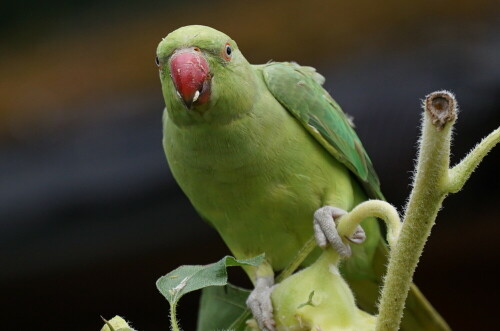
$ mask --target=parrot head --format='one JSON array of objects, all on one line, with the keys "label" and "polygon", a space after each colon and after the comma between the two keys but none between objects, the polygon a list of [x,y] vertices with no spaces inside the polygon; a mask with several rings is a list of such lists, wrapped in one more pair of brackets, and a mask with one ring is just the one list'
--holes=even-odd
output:
[{"label": "parrot head", "polygon": [[256,79],[250,65],[239,50],[236,42],[226,35],[214,29],[204,26],[194,25],[180,28],[170,33],[159,44],[157,49],[156,62],[159,70],[163,93],[169,118],[179,125],[186,125],[203,122],[210,122],[227,123],[241,116],[250,110],[253,104],[253,93],[255,89]]}]

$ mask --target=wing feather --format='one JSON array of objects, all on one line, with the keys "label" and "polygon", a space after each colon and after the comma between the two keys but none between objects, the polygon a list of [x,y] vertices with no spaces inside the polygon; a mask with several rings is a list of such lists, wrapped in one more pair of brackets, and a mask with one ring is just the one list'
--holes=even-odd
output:
[{"label": "wing feather", "polygon": [[349,119],[339,106],[322,86],[324,79],[313,67],[302,67],[295,63],[284,63],[273,62],[266,64],[263,68],[264,79],[270,91],[274,96],[311,134],[330,154],[345,165],[359,180],[371,198],[384,199],[380,189],[380,183],[372,164],[369,158],[353,128]]}]

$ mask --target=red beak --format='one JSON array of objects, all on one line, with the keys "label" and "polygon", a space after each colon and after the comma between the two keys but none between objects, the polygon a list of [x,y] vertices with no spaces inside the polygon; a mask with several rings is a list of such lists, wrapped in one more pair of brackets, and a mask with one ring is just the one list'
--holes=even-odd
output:
[{"label": "red beak", "polygon": [[210,81],[211,77],[208,64],[206,60],[198,48],[194,47],[195,48],[182,49],[175,52],[172,56],[170,63],[171,76],[178,94],[181,98],[188,109],[191,109],[193,104],[198,105],[208,102],[210,95]]}]

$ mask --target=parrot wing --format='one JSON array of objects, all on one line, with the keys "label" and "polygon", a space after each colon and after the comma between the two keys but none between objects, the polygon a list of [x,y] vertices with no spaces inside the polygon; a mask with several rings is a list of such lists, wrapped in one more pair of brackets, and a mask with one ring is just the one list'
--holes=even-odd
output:
[{"label": "parrot wing", "polygon": [[371,198],[384,199],[380,189],[380,183],[372,164],[358,137],[353,128],[349,119],[339,106],[322,86],[324,79],[314,68],[300,66],[295,63],[281,63],[271,62],[263,66],[263,76],[268,88],[273,95],[314,137],[330,154],[345,165],[358,179]]},{"label": "parrot wing", "polygon": [[[272,62],[262,66],[263,76],[266,84],[271,93],[307,130],[330,154],[345,165],[356,176],[368,195],[372,198],[385,200],[380,188],[380,183],[373,166],[356,133],[350,120],[340,107],[322,86],[325,80],[314,68],[302,66],[289,62]],[[413,283],[407,298],[404,317],[402,321],[401,330],[449,330],[449,326],[425,298]],[[359,304],[370,313],[376,313],[376,302],[380,288],[383,284],[383,276],[386,271],[388,248],[382,238],[377,245],[372,267],[372,273],[375,279],[347,279],[355,293]]]}]

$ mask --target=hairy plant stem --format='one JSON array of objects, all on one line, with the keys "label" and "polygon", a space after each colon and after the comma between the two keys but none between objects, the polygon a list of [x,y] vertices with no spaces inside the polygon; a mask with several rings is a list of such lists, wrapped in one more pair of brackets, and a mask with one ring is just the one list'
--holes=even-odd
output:
[{"label": "hairy plant stem", "polygon": [[[401,225],[399,216],[395,208],[387,202],[379,200],[370,200],[362,203],[357,206],[347,214],[338,219],[338,231],[341,237],[350,237],[355,231],[360,222],[369,217],[378,217],[382,219],[386,222],[388,230],[387,238],[391,246],[396,242],[399,234]],[[313,251],[317,244],[314,236],[312,236],[302,247],[287,266],[275,279],[275,283],[279,283],[290,276],[302,263],[309,254]],[[231,328],[250,318],[251,314],[249,309],[246,309],[231,326]]]},{"label": "hairy plant stem", "polygon": [[176,314],[177,302],[173,302],[170,306],[170,310],[171,328],[172,331],[181,331],[178,325],[177,316]]},{"label": "hairy plant stem", "polygon": [[[456,118],[456,100],[450,92],[441,91],[427,95],[425,103],[419,152],[412,192],[407,205],[402,227],[396,209],[385,201],[370,200],[360,204],[349,213],[339,218],[337,229],[342,238],[352,234],[359,223],[367,217],[377,217],[383,219],[388,227],[387,239],[391,247],[391,254],[380,301],[376,331],[389,331],[398,330],[402,318],[404,306],[417,264],[443,201],[447,194],[458,192],[484,157],[500,140],[500,127],[494,131],[480,142],[461,162],[449,170],[450,147],[452,128]],[[295,256],[290,263],[276,278],[277,284],[293,273],[317,245],[313,235]],[[248,309],[238,318],[237,322],[244,321],[252,316]]]},{"label": "hairy plant stem", "polygon": [[425,110],[423,121],[417,165],[412,191],[408,202],[400,235],[396,245],[392,249],[379,307],[379,313],[376,331],[398,330],[403,313],[405,303],[415,269],[442,203],[448,193],[458,191],[468,178],[475,167],[493,146],[498,142],[500,135],[498,129],[485,139],[461,162],[450,171],[449,166],[450,147],[452,127],[456,118],[456,102],[454,97],[450,92],[442,91],[433,93],[427,96],[424,106]]},{"label": "hairy plant stem", "polygon": [[447,190],[451,193],[455,193],[461,190],[463,186],[477,166],[486,155],[500,140],[500,127],[491,133],[475,146],[473,150],[458,164],[449,170],[449,177]]},{"label": "hairy plant stem", "polygon": [[[338,223],[337,230],[340,236],[346,238],[351,236],[355,231],[360,222],[369,217],[377,217],[383,219],[386,223],[389,230],[387,236],[389,242],[392,246],[396,241],[400,231],[400,218],[395,208],[387,202],[379,200],[368,200],[358,205],[347,214],[338,219]],[[317,245],[316,241],[313,235],[302,247],[297,253],[287,267],[276,277],[275,282],[278,283],[290,276],[302,263],[305,259],[313,250]]]},{"label": "hairy plant stem", "polygon": [[396,244],[400,232],[401,224],[399,216],[396,209],[390,204],[381,200],[369,200],[359,204],[347,214],[339,218],[337,229],[338,233],[343,237],[350,237],[355,231],[360,222],[369,217],[376,217],[385,221],[387,229],[387,239],[391,247]]}]

